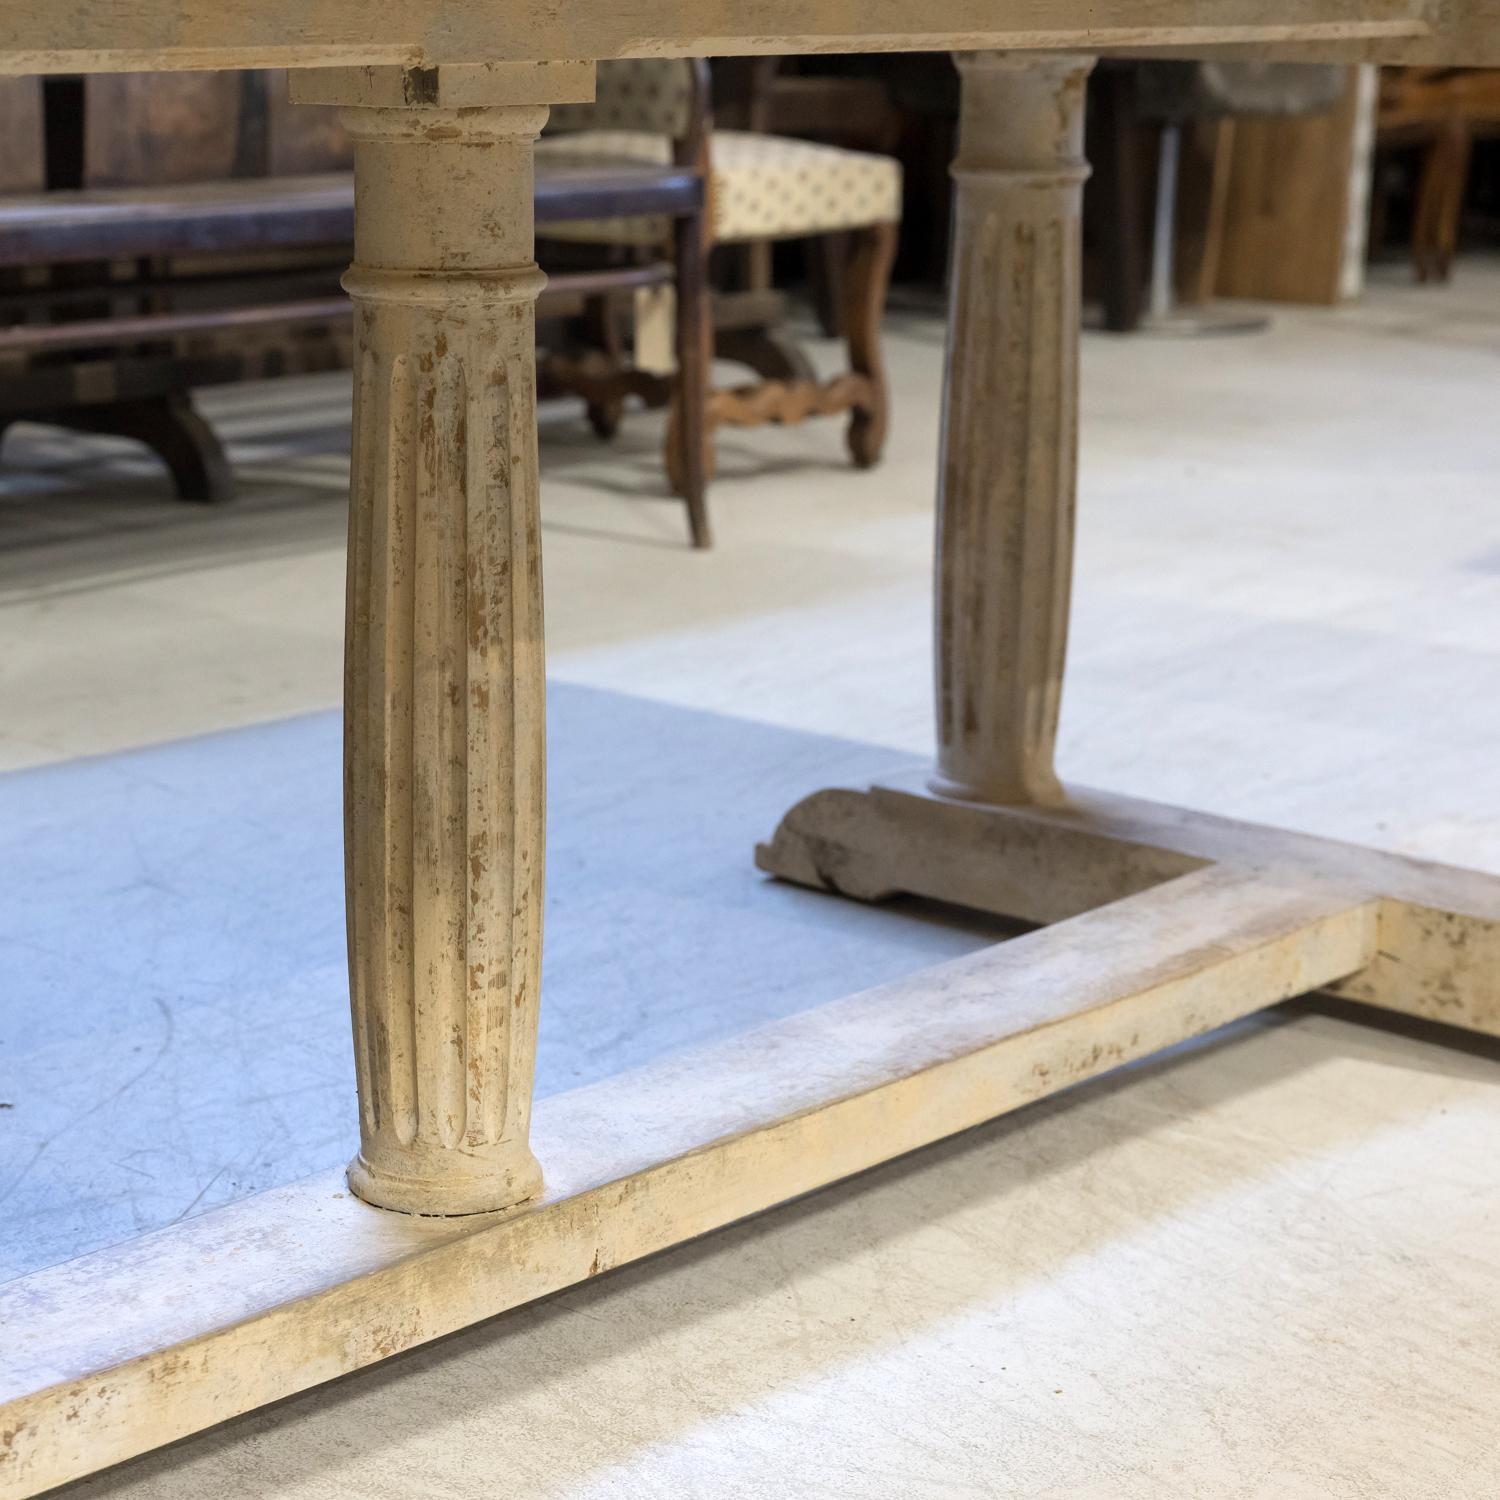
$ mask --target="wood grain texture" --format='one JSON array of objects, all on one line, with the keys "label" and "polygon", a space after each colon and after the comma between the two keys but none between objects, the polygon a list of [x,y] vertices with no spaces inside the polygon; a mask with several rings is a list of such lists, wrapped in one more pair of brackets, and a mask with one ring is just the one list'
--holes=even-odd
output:
[{"label": "wood grain texture", "polygon": [[544,673],[535,408],[534,304],[544,279],[533,261],[532,143],[546,116],[543,107],[468,111],[349,109],[342,118],[356,141],[356,262],[344,281],[357,309],[346,651],[346,850],[351,988],[363,1142],[349,1181],[369,1201],[418,1213],[468,1213],[507,1206],[537,1193],[541,1174],[527,1144],[540,979],[545,804]]},{"label": "wood grain texture", "polygon": [[[1264,39],[1256,44],[1253,55],[1267,60],[1477,67],[1500,67],[1500,0],[1437,0],[1428,8],[1427,21],[1420,33],[1404,39],[1347,36],[1297,41]],[[1111,51],[1139,52],[1145,55],[1199,58],[1223,55],[1244,55],[1243,49],[1212,42],[1186,48],[1158,43],[1146,49],[1107,47]]]},{"label": "wood grain texture", "polygon": [[304,68],[289,75],[293,102],[351,107],[407,108],[412,107],[453,109],[491,106],[521,106],[584,103],[594,100],[597,73],[593,62],[569,58],[518,62],[453,60],[429,67],[395,66]]},{"label": "wood grain texture", "polygon": [[344,1195],[336,1175],[314,1178],[0,1287],[7,1360],[0,1382],[0,1498],[17,1500],[797,1196],[1265,1006],[1360,970],[1375,952],[1374,910],[1318,883],[1209,870],[1111,907],[706,1048],[540,1104],[535,1133],[550,1170],[546,1196],[509,1214],[441,1221],[378,1212]]},{"label": "wood grain texture", "polygon": [[1011,55],[976,54],[959,58],[962,92],[959,146],[955,164],[954,237],[938,495],[936,638],[938,775],[963,794],[998,802],[1052,800],[1058,795],[1053,762],[1065,655],[1072,566],[1076,470],[1082,188],[1088,169],[1082,155],[1085,85],[1092,61],[1065,55],[1031,63]]},{"label": "wood grain texture", "polygon": [[1494,0],[1451,0],[1447,10],[1432,0],[1115,0],[1104,10],[1091,0],[871,0],[854,9],[836,0],[714,0],[708,4],[671,0],[641,0],[627,8],[594,0],[527,9],[493,2],[458,6],[444,0],[262,0],[252,6],[223,0],[141,0],[101,7],[90,0],[58,0],[57,4],[8,7],[0,20],[0,66],[9,72],[346,65],[429,66],[435,64],[631,56],[840,51],[1087,47],[1182,44],[1369,41],[1427,37],[1434,24],[1471,45],[1493,37]]},{"label": "wood grain texture", "polygon": [[1500,1035],[1500,878],[1070,785],[1065,802],[1049,807],[991,807],[943,798],[910,777],[866,792],[830,790],[813,794],[788,813],[772,841],[757,851],[760,867],[783,878],[873,901],[904,892],[1027,921],[1054,923],[1211,866],[1278,872],[1281,879],[1319,879],[1378,904],[1381,942],[1370,966],[1332,988],[1346,998],[1492,1035]]}]

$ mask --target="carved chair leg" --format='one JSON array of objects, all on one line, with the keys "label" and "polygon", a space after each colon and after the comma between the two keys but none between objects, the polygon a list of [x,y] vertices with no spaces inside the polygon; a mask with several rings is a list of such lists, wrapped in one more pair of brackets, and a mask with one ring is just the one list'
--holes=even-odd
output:
[{"label": "carved chair leg", "polygon": [[866,469],[880,460],[889,424],[889,390],[880,347],[880,332],[897,245],[898,227],[893,223],[881,223],[850,234],[843,290],[843,325],[847,341],[851,371],[868,379],[867,394],[854,406],[847,434],[848,447],[856,465]]},{"label": "carved chair leg", "polygon": [[712,437],[707,414],[713,335],[707,271],[706,225],[702,214],[677,220],[674,241],[677,276],[677,371],[667,429],[665,456],[670,486],[687,504],[692,545],[703,550],[712,544],[705,490],[713,468]]},{"label": "carved chair leg", "polygon": [[846,274],[851,252],[849,232],[836,232],[805,241],[804,259],[816,317],[821,331],[826,337],[835,338],[845,335]]},{"label": "carved chair leg", "polygon": [[880,347],[880,327],[897,245],[898,225],[885,222],[839,236],[848,246],[842,286],[842,320],[849,351],[849,370],[827,381],[820,380],[806,356],[761,326],[719,333],[716,349],[719,358],[747,364],[763,378],[757,383],[708,390],[706,425],[711,433],[716,426],[756,427],[768,423],[797,424],[816,416],[851,414],[846,442],[858,467],[872,466],[881,456],[889,420],[888,388]]},{"label": "carved chair leg", "polygon": [[717,359],[746,366],[766,380],[790,382],[816,382],[817,372],[804,350],[790,338],[769,327],[758,326],[719,331],[714,342]]}]

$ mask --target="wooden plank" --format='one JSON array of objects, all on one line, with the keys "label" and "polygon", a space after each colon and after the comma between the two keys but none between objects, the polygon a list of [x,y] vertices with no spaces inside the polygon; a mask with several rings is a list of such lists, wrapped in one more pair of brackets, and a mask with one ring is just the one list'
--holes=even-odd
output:
[{"label": "wooden plank", "polygon": [[303,68],[289,75],[290,95],[295,102],[350,107],[401,108],[415,106],[456,109],[497,105],[553,105],[594,102],[596,91],[595,63],[574,59],[549,59],[533,62],[465,62],[425,68],[395,66]]},{"label": "wooden plank", "polygon": [[[338,65],[404,65],[667,55],[1006,48],[1100,48],[1109,46],[1388,40],[1425,36],[1433,17],[1454,15],[1425,0],[1116,0],[1106,8],[1091,0],[868,0],[856,7],[839,0],[713,0],[639,0],[628,7],[597,0],[528,7],[500,3],[455,5],[448,0],[138,0],[128,5],[61,0],[49,5],[7,6],[0,14],[0,69],[10,73]],[[1468,10],[1459,9],[1452,24],[1467,23]]]},{"label": "wooden plank", "polygon": [[0,265],[273,248],[321,243],[344,244],[353,237],[353,184],[347,173],[294,178],[213,181],[162,188],[140,187],[37,195],[0,202]]},{"label": "wooden plank", "polygon": [[[130,187],[16,197],[0,203],[0,266],[345,244],[353,240],[354,191],[352,174],[329,173],[304,176],[198,182],[169,188]],[[676,214],[698,206],[704,185],[696,169],[671,165],[629,165],[582,157],[565,162],[538,164],[533,187],[536,223],[640,214]]]},{"label": "wooden plank", "polygon": [[[1431,26],[1421,35],[1397,41],[1386,38],[1332,38],[1316,41],[1267,41],[1255,47],[1256,56],[1268,60],[1486,67],[1500,66],[1500,0],[1450,0],[1431,9]],[[1188,47],[1157,45],[1141,48],[1105,48],[1130,55],[1197,58],[1243,55],[1241,50],[1213,43]]]},{"label": "wooden plank", "polygon": [[1360,975],[1333,988],[1349,999],[1500,1036],[1500,877],[1078,787],[1068,787],[1066,803],[1055,807],[981,805],[937,798],[915,776],[863,793],[836,789],[815,793],[788,813],[774,839],[756,854],[761,868],[794,881],[871,900],[905,892],[1031,922],[1058,922],[1204,867],[1254,869],[1325,879],[1379,901],[1380,958]]},{"label": "wooden plank", "polygon": [[0,1287],[0,1325],[7,1329],[0,1383],[0,1498],[18,1500],[785,1201],[1269,1005],[1359,971],[1375,956],[1374,908],[1331,887],[1208,870],[1108,908],[880,988],[538,1105],[532,1135],[549,1183],[542,1199],[502,1214],[441,1221],[386,1213],[354,1200],[338,1172],[322,1175]]},{"label": "wooden plank", "polygon": [[[352,305],[347,297],[310,296],[301,300],[178,312],[82,319],[50,324],[22,324],[0,330],[0,354],[49,352],[135,344],[150,340],[178,339],[195,334],[221,334],[299,324],[347,324],[352,318]],[[673,266],[665,261],[642,265],[562,273],[551,276],[540,297],[539,312],[549,313],[549,301],[572,309],[577,299],[610,291],[671,285],[676,277]]]}]

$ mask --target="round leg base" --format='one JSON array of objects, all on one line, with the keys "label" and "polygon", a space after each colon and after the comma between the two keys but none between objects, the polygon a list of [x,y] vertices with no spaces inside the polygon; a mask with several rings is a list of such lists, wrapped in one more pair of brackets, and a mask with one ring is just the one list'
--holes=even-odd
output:
[{"label": "round leg base", "polygon": [[952,780],[936,772],[927,781],[928,788],[934,795],[953,801],[992,806],[1032,806],[1057,807],[1066,803],[1066,795],[1060,782],[1054,777],[1048,777],[1032,784],[999,786],[992,788],[974,786]]},{"label": "round leg base", "polygon": [[470,1215],[508,1209],[540,1195],[543,1186],[541,1169],[532,1153],[523,1149],[501,1165],[483,1171],[483,1163],[470,1158],[460,1158],[469,1169],[440,1177],[399,1174],[373,1167],[362,1155],[354,1157],[347,1170],[348,1185],[356,1197],[373,1206],[407,1214],[444,1217]]}]

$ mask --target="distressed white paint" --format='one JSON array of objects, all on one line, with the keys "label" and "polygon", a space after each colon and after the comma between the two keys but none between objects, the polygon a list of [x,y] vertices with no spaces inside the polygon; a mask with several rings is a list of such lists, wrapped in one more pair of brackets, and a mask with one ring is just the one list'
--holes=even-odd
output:
[{"label": "distressed white paint", "polygon": [[1375,908],[1324,884],[1210,870],[1058,926],[704,1049],[548,1101],[538,1110],[537,1139],[553,1176],[545,1198],[507,1214],[437,1221],[384,1214],[342,1197],[337,1179],[317,1178],[5,1285],[0,1303],[9,1348],[0,1401],[0,1500],[17,1500],[769,1207],[1276,1002],[1360,970],[1375,956]]},{"label": "distressed white paint", "polygon": [[[354,280],[355,295],[382,307],[367,335],[367,349],[378,346],[382,331],[390,331],[391,378],[386,382],[382,368],[376,371],[381,390],[398,391],[401,359],[415,358],[420,376],[428,374],[422,360],[429,358],[439,370],[446,351],[439,348],[439,330],[431,325],[462,305],[500,303],[521,309],[525,321],[528,306],[524,279],[516,275],[517,268],[511,260],[497,266],[482,254],[490,249],[483,236],[476,233],[476,207],[457,192],[463,175],[450,153],[457,139],[494,138],[522,133],[495,129],[487,118],[469,120],[455,114],[425,124],[397,115],[367,130],[361,150],[367,164],[360,174],[367,182],[371,160],[378,160],[383,171],[400,178],[411,193],[402,214],[361,212],[363,274]],[[1165,905],[1171,909],[1170,926],[1185,926],[1195,945],[1186,954],[1154,947],[1146,957],[1147,970],[1159,980],[1167,969],[1166,988],[1178,982],[1190,991],[1188,1000],[1175,992],[1168,998],[1153,985],[1146,986],[1147,1003],[1143,1006],[1137,1031],[1128,1040],[1114,1039],[1114,1051],[1095,1038],[1088,1056],[1097,1063],[1101,1058],[1124,1057],[1144,1038],[1148,1050],[1172,1040],[1173,1025],[1190,1027],[1213,1022],[1204,1015],[1209,997],[1223,998],[1244,983],[1255,1001],[1294,992],[1288,985],[1315,985],[1364,967],[1373,954],[1376,939],[1369,901],[1361,894],[1353,905],[1333,901],[1331,909],[1320,909],[1320,904],[1333,899],[1319,881],[1304,889],[1295,885],[1291,894],[1302,899],[1267,930],[1254,930],[1255,896],[1278,886],[1262,877],[1246,883],[1227,876],[1232,885],[1232,912],[1213,909],[1206,931],[1193,932],[1193,923],[1183,921],[1193,899],[1180,899],[1186,889],[1201,897],[1203,889],[1214,889],[1217,871],[1186,877],[1181,888],[1170,887]],[[452,766],[462,761],[469,768],[482,764],[513,783],[541,765],[539,750],[528,754],[523,742],[539,721],[524,713],[520,717],[524,733],[503,734],[497,754],[477,755],[471,741],[466,746],[455,732],[455,717],[442,703],[440,690],[433,699],[437,712],[422,722],[408,704],[404,711],[411,725],[409,772],[413,789],[407,814],[391,817],[387,805],[373,819],[355,819],[363,829],[371,820],[392,845],[412,859],[411,954],[398,954],[402,972],[414,972],[411,1005],[405,1005],[399,997],[389,1013],[411,1020],[414,1077],[422,1088],[444,1075],[444,1063],[437,1057],[451,1030],[462,1040],[463,1025],[453,1015],[453,977],[440,978],[427,993],[446,1009],[443,1025],[429,1027],[430,1015],[423,1016],[421,985],[450,961],[457,928],[467,924],[465,955],[482,940],[475,929],[474,907],[466,906],[454,870],[461,867],[454,831],[458,821],[443,800],[453,791]],[[311,61],[334,52],[342,61],[431,61],[422,47],[405,42],[420,26],[419,6],[407,5],[398,29],[385,11],[362,10],[360,23],[366,38],[362,43],[343,38],[331,42],[319,29],[332,19],[327,8],[320,16],[300,16],[301,52],[286,47],[269,55],[232,50],[243,35],[244,12],[212,7],[187,15],[175,4],[167,14],[134,8],[122,17],[106,16],[74,34],[84,16],[94,16],[66,6],[62,27],[32,24],[31,18],[0,36],[0,48],[12,67],[129,65],[131,59],[173,61],[179,65],[203,64],[212,56],[249,63],[258,61]],[[418,582],[411,592],[411,620],[406,619],[403,590],[374,590],[363,596],[357,581],[360,547],[351,548],[356,586],[352,588],[351,638],[358,642],[363,623],[360,613],[362,597],[374,601],[369,608],[372,620],[382,609],[379,600],[385,601],[380,623],[386,639],[395,639],[398,659],[408,641],[414,664],[410,690],[414,700],[425,675],[439,690],[474,680],[472,657],[468,675],[445,666],[444,641],[461,655],[462,641],[450,633],[458,611],[451,607],[450,591],[464,574],[449,553],[459,486],[448,466],[469,451],[456,423],[449,423],[446,439],[426,444],[420,432],[420,415],[409,424],[388,422],[376,436],[383,442],[389,429],[397,437],[393,446],[402,456],[391,465],[393,470],[407,460],[415,470],[417,496],[430,495],[435,501],[434,522],[426,538],[415,543],[412,565]],[[795,1173],[812,1160],[825,1172],[830,1163],[866,1161],[927,1139],[936,1122],[939,1135],[965,1119],[965,1106],[976,1103],[994,1114],[993,1101],[982,1089],[971,1091],[978,1080],[970,1080],[964,1070],[982,1068],[992,1050],[970,1037],[968,1047],[913,1076],[923,1081],[919,1096],[927,1099],[928,1118],[914,1129],[899,1107],[862,1117],[839,1096],[831,1100],[817,1093],[814,1079],[810,1106],[793,1118],[793,1136],[814,1132],[811,1139],[797,1139],[796,1150],[785,1158],[775,1158],[751,1166],[736,1185],[749,1200],[728,1190],[716,1201],[729,1213],[762,1203],[766,1192],[785,1193],[799,1180]],[[497,1184],[506,1203],[535,1186],[528,1180],[524,1125],[518,1133],[505,1126],[476,1143],[468,1137],[468,1106],[461,1126],[444,1095],[443,1102],[431,1111],[431,1128],[426,1136],[415,1125],[408,1130],[397,1124],[395,1144],[388,1138],[371,1150],[388,1117],[377,1110],[372,1130],[366,1130],[365,1157],[368,1166],[361,1189],[403,1207],[419,1207],[428,1202],[450,1210],[480,1206],[480,1179],[486,1174],[476,1171],[453,1192],[454,1178],[464,1178],[461,1148],[476,1145],[505,1149],[482,1154],[488,1169],[490,1193]],[[198,1425],[208,1407],[188,1411],[188,1393],[200,1404],[224,1387],[239,1387],[238,1401],[255,1400],[256,1379],[285,1379],[289,1366],[312,1375],[321,1367],[332,1371],[338,1364],[320,1366],[312,1357],[298,1362],[290,1344],[277,1340],[277,1359],[265,1360],[265,1348],[252,1339],[248,1346],[241,1345],[222,1368],[195,1367],[200,1350],[180,1352],[168,1359],[167,1380],[181,1379],[184,1395],[176,1420]],[[141,1399],[152,1380],[147,1363],[134,1362],[121,1390],[106,1381],[91,1392],[98,1403],[88,1416],[91,1450],[85,1447],[85,1464],[139,1450],[140,1445],[164,1439],[160,1429],[153,1430],[150,1416],[142,1427],[140,1413],[157,1409],[163,1390],[159,1379],[150,1401]],[[539,867],[539,840],[533,851],[525,830],[539,829],[539,788],[527,788],[527,796],[515,795],[507,806],[502,795],[486,794],[476,804],[485,848],[499,849],[506,842],[506,833],[491,838],[497,813],[505,806],[511,826],[507,832],[514,857],[512,872],[522,863],[522,850],[534,856]],[[1366,0],[1349,16],[1331,17],[1337,6],[1328,3],[1316,18],[1302,11],[1283,33],[1289,37],[1369,35],[1371,22],[1375,28],[1389,25],[1388,7]],[[533,524],[534,502],[516,507],[515,494],[530,489],[534,497],[534,464],[525,448],[530,431],[530,405],[518,432],[514,425],[501,441],[501,461],[519,466],[520,477],[509,476],[510,495],[504,508],[511,518],[521,509],[523,530]],[[38,1397],[21,1394],[9,1413],[12,1424],[7,1428],[11,1453],[17,1452],[16,1438],[38,1436],[48,1416],[55,1422],[64,1408],[56,1399],[47,1414],[37,1411]],[[1278,24],[1263,5],[1248,29],[1236,29],[1235,19],[1220,6],[1214,13],[1214,27],[1201,35],[1204,40],[1275,39]],[[54,1432],[51,1446],[23,1446],[21,1460],[34,1466],[19,1481],[22,1487],[51,1482],[68,1471],[58,1464],[59,1444]],[[515,638],[501,656],[499,673],[513,692],[531,684],[533,692],[540,679],[540,661],[518,670]],[[901,30],[916,14],[910,7],[889,16],[869,18],[871,39],[880,34],[885,45],[910,43],[911,34]],[[690,37],[679,20],[675,30],[663,26],[652,44],[670,50],[675,45],[687,50],[724,50],[695,28]],[[563,46],[552,17],[530,39],[536,57],[575,57],[588,48]],[[1217,969],[1227,952],[1231,959],[1242,955],[1233,935],[1244,934],[1236,924],[1250,919],[1250,968],[1260,982],[1250,985],[1248,975],[1237,971],[1225,978]],[[389,868],[371,886],[378,891],[369,907],[379,922],[399,914],[401,890],[390,886]],[[1129,944],[1108,943],[1084,958],[1094,962],[1107,979],[1119,979],[1116,966],[1129,970]],[[359,807],[362,747],[379,739],[368,725],[351,732],[351,805]],[[641,1197],[632,1191],[609,1205],[608,1231],[626,1237],[632,1228],[629,1211]],[[1193,41],[1195,28],[1178,19],[1176,30],[1160,15],[1158,31],[1148,25],[1138,37],[1127,40]],[[290,1328],[321,1334],[312,1315],[315,1312],[305,1301],[272,1313]],[[351,677],[357,689],[365,670],[378,677],[387,670],[374,651],[360,652],[356,646]],[[815,1132],[826,1122],[853,1129],[848,1138],[859,1141],[853,1154],[839,1157],[838,1139],[823,1140]],[[448,389],[465,392],[481,361],[477,344],[459,357],[459,379]],[[445,244],[446,223],[425,223],[418,214],[423,203],[435,194],[440,221],[450,213],[457,223],[453,235]],[[565,1259],[577,1250],[576,1239],[564,1231],[542,1241]],[[404,1298],[393,1303],[383,1295],[373,1309],[366,1309],[356,1325],[368,1333],[372,1311],[390,1314],[393,1308],[407,1305]],[[352,863],[353,889],[357,892],[363,875],[375,870],[380,861],[362,858],[358,848]],[[420,1087],[414,1090],[414,1110],[402,1111],[400,1100],[394,1100],[392,1115],[398,1121],[421,1120]],[[425,1336],[420,1318],[385,1341],[395,1348],[412,1338]],[[644,1246],[652,1249],[690,1232],[680,1220],[666,1231],[666,1238],[644,1236]],[[1107,42],[1116,38],[1108,29],[1078,25],[1077,37]],[[381,703],[381,718],[388,725],[390,703],[402,704],[400,691],[370,695]],[[489,330],[502,352],[521,346],[512,329],[511,341],[498,326]],[[975,44],[969,33],[955,27],[954,33],[943,32],[941,40],[962,46]],[[359,1278],[330,1293],[335,1301],[358,1297]],[[702,1184],[688,1180],[686,1201],[697,1206],[703,1202]],[[1339,961],[1331,972],[1319,944],[1331,939]],[[1050,1069],[1049,1054],[1030,1058],[1033,1078],[1046,1079],[1047,1071],[1038,1072],[1038,1064]],[[1070,938],[1094,919],[1077,918],[1078,928],[1063,930],[1064,951],[1072,952]],[[380,1048],[366,1048],[366,1102],[378,1093],[369,1088],[371,1058]],[[355,492],[365,495],[364,476],[371,471],[356,460]],[[424,548],[433,549],[429,570],[432,587],[422,586]],[[391,546],[374,548],[373,556],[389,565],[397,557]],[[389,776],[370,775],[370,785],[379,785],[387,799],[393,783]],[[265,16],[251,17],[260,35],[275,34]],[[486,226],[486,232],[505,244],[509,226]],[[931,975],[923,988],[944,995],[943,979]],[[524,1037],[524,1020],[506,1034],[508,1048],[516,1037]],[[63,1440],[62,1450],[76,1456],[79,1450],[77,1438]],[[480,1086],[480,1119],[487,1118],[489,1097]],[[471,1284],[444,1279],[441,1285],[466,1293]],[[537,919],[533,908],[521,914],[528,934]],[[1484,29],[1474,26],[1471,13],[1458,21],[1492,41]],[[1202,979],[1210,982],[1209,995],[1193,994],[1193,986]],[[357,897],[351,902],[357,939],[361,904]],[[363,423],[356,441],[356,453],[362,453],[368,427]],[[424,160],[434,168],[431,184],[416,164]],[[1059,601],[1056,588],[1044,597],[1038,609]],[[1035,37],[1020,31],[1010,39],[1036,45]],[[525,958],[530,952],[527,938],[512,944]],[[498,467],[494,463],[481,467],[481,475],[493,479]],[[481,403],[481,415],[492,424],[496,412]],[[522,584],[512,576],[504,587],[520,594]],[[565,1279],[577,1279],[577,1264],[566,1264]],[[391,949],[386,945],[376,948],[383,962],[391,959]],[[440,389],[431,390],[432,410],[437,414]],[[482,42],[471,55],[479,60],[488,55]],[[358,536],[362,506],[355,505],[355,534]],[[524,1212],[506,1222],[524,1224],[531,1222]],[[998,790],[993,784],[970,788],[990,794]],[[767,29],[765,14],[757,14],[758,32]],[[580,10],[567,13],[574,24],[585,18]],[[400,56],[391,59],[380,48],[400,49]],[[731,33],[750,30],[748,16],[740,28],[727,28]],[[114,1420],[121,1426],[111,1429],[111,1403],[117,1403]],[[540,619],[540,604],[528,611],[529,618]],[[910,1013],[911,997],[903,997],[902,1013]],[[520,645],[530,641],[529,629],[520,631]],[[357,1341],[345,1348],[345,1358],[351,1349],[368,1348]],[[420,902],[430,895],[433,906],[420,910]],[[534,555],[534,545],[521,550],[527,560]],[[986,33],[983,40],[1004,41],[1007,38]],[[359,398],[362,412],[369,412],[368,398]],[[514,972],[507,975],[507,987],[515,987]],[[1148,1021],[1162,1022],[1163,1030],[1153,1030]],[[484,670],[493,665],[493,657],[484,656]],[[811,1053],[817,1067],[823,1059],[817,1051]],[[356,954],[367,950],[362,941],[356,942]],[[1135,898],[1149,904],[1155,893]],[[517,1080],[513,1071],[507,1077],[507,1088]],[[378,1031],[365,1025],[363,1038]],[[890,1086],[901,1090],[901,1080],[890,1080]],[[786,50],[785,39],[771,49]],[[646,27],[648,42],[657,28]],[[392,38],[387,44],[377,40],[381,34]],[[1299,945],[1312,943],[1313,955]],[[1324,930],[1328,922],[1337,930],[1331,934]],[[539,559],[532,572],[539,581]],[[465,1060],[472,1054],[464,1041]],[[522,362],[529,361],[529,342]],[[424,473],[433,481],[424,487]],[[509,1110],[508,1102],[500,1110],[502,1116]],[[1264,971],[1256,967],[1257,961],[1267,965]],[[924,1085],[941,1084],[928,1092]],[[616,1128],[613,1116],[606,1128]],[[136,1396],[120,1402],[122,1394]],[[1324,962],[1311,961],[1320,953]],[[393,504],[386,514],[397,514]]]},{"label": "distressed white paint", "polygon": [[1053,760],[1062,688],[1071,586],[1078,433],[1078,350],[1080,309],[1084,99],[1092,59],[1064,55],[1039,62],[1016,55],[976,54],[959,56],[962,107],[955,179],[949,329],[939,473],[935,644],[938,775],[954,792],[998,802],[1050,801],[1059,794]]},{"label": "distressed white paint", "polygon": [[351,984],[362,1142],[349,1182],[367,1201],[410,1212],[465,1213],[502,1208],[537,1194],[542,1176],[527,1143],[540,985],[545,842],[545,695],[537,463],[534,302],[545,279],[533,260],[532,149],[547,107],[451,108],[347,108],[342,116],[356,143],[356,259],[344,282],[354,300],[356,335],[347,620],[345,814]]}]

